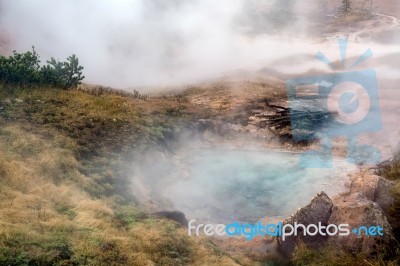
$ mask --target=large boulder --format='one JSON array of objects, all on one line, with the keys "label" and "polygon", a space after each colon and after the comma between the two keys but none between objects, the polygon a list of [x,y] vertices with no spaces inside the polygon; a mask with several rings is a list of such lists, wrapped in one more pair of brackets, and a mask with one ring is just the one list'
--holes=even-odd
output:
[{"label": "large boulder", "polygon": [[349,224],[349,229],[352,230],[364,226],[368,228],[372,226],[379,226],[383,228],[383,236],[376,235],[374,236],[367,236],[364,231],[360,234],[351,231],[349,236],[331,236],[328,241],[329,243],[353,254],[363,253],[363,254],[372,256],[378,254],[384,245],[390,243],[391,227],[386,218],[382,209],[378,203],[372,201],[364,194],[360,192],[355,192],[346,197],[341,196],[333,198],[334,205],[329,223],[338,225],[339,224]]},{"label": "large boulder", "polygon": [[362,193],[369,200],[377,203],[383,210],[386,213],[388,209],[389,209],[393,202],[390,191],[394,184],[394,182],[388,180],[382,177],[368,173],[358,173],[353,176],[353,180],[351,187],[351,194]]},{"label": "large boulder", "polygon": [[[311,200],[310,204],[300,209],[294,214],[289,218],[284,221],[283,224],[292,224],[292,225],[296,222],[305,226],[312,224],[318,225],[320,222],[323,226],[327,225],[331,215],[333,204],[331,200],[326,193],[322,192],[315,197]],[[317,246],[326,241],[328,237],[318,234],[314,236],[304,236],[301,229],[297,231],[297,236],[294,235],[286,237],[284,241],[282,237],[278,237],[278,250],[285,256],[291,258],[297,245],[301,242],[308,246],[313,247]]]},{"label": "large boulder", "polygon": [[[297,236],[293,235],[288,237],[283,241],[282,237],[278,237],[278,250],[286,257],[292,257],[297,245],[301,242],[310,248],[319,247],[325,244],[337,247],[345,251],[355,254],[360,252],[368,256],[372,256],[380,252],[390,241],[391,227],[386,218],[384,210],[389,208],[392,203],[392,199],[390,195],[391,182],[376,175],[365,174],[359,176],[353,180],[349,193],[336,196],[332,200],[323,192],[314,197],[309,205],[302,208],[282,223],[285,224],[302,224],[306,226],[312,224],[318,225],[320,223],[324,226],[331,224],[339,225],[344,223],[349,225],[350,234],[346,236],[335,235],[333,236],[326,236],[319,234],[312,236],[304,236],[301,230],[297,232]],[[363,230],[360,235],[351,231],[362,226],[369,228],[373,226],[380,226],[383,230],[383,236],[377,235],[374,236],[366,235]]]},{"label": "large boulder", "polygon": [[159,211],[161,212],[156,212],[152,214],[153,216],[161,218],[165,218],[176,222],[185,227],[189,226],[188,225],[188,222],[186,218],[184,213],[179,211]]}]

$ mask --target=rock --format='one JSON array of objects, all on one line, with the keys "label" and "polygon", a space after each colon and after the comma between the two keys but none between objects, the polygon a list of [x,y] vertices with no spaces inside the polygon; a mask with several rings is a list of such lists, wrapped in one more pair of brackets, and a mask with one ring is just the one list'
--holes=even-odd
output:
[{"label": "rock", "polygon": [[382,244],[389,244],[391,232],[391,227],[386,218],[381,207],[375,202],[368,199],[366,195],[360,192],[356,192],[347,197],[342,197],[342,196],[334,198],[334,206],[332,210],[332,214],[329,220],[329,223],[338,225],[341,224],[350,224],[350,230],[364,226],[368,228],[372,226],[379,226],[383,228],[384,236],[366,236],[363,232],[360,236],[351,232],[349,236],[340,236],[338,235],[329,237],[328,243],[343,249],[354,254],[362,252],[367,255],[376,255],[385,246]]},{"label": "rock", "polygon": [[358,173],[355,177],[354,181],[351,187],[351,192],[352,194],[356,193],[360,193],[364,194],[367,199],[371,201],[376,202],[383,210],[386,213],[390,207],[393,201],[391,195],[390,190],[394,183],[380,176],[374,175],[368,173],[362,174]]},{"label": "rock", "polygon": [[212,120],[206,119],[199,119],[195,124],[194,122],[194,127],[200,132],[205,132],[203,131],[209,130],[213,131],[215,130],[215,126]]},{"label": "rock", "polygon": [[375,192],[377,185],[379,177],[375,175],[371,175],[367,173],[361,174],[363,173],[357,173],[352,175],[353,182],[352,183],[350,187],[350,193],[352,194],[359,193],[364,194],[366,198],[372,201],[375,199]]},{"label": "rock", "polygon": [[[291,258],[299,242],[303,243],[310,248],[319,247],[325,244],[341,249],[352,254],[362,253],[368,256],[373,256],[381,252],[390,243],[391,227],[386,218],[385,213],[390,207],[393,201],[390,192],[393,182],[367,172],[363,173],[358,173],[353,177],[353,181],[350,186],[350,192],[347,194],[342,194],[335,197],[331,200],[326,194],[322,192],[312,199],[311,203],[284,221],[283,224],[294,224],[295,222],[306,226],[310,224],[318,225],[319,221],[323,225],[333,224],[337,225],[344,224],[349,224],[350,235],[344,236],[337,235],[331,236],[323,236],[319,234],[312,236],[303,236],[302,231],[298,231],[297,236],[286,237],[285,241],[278,237],[278,250],[285,256]],[[367,236],[363,230],[361,234],[350,232],[354,229],[360,228],[362,226],[369,228],[372,226],[380,226],[383,230],[383,236],[376,235],[372,236]]]},{"label": "rock", "polygon": [[185,214],[179,211],[159,211],[161,212],[156,212],[152,214],[157,217],[166,218],[174,221],[178,223],[183,226],[187,227],[188,226],[188,222],[185,216]]},{"label": "rock", "polygon": [[393,199],[392,195],[391,190],[395,183],[384,178],[380,177],[379,178],[375,193],[375,197],[374,201],[379,204],[379,206],[383,209],[386,214],[392,205],[393,203]]},{"label": "rock", "polygon": [[[283,224],[293,224],[296,222],[305,226],[312,224],[318,225],[320,223],[325,226],[326,226],[331,215],[333,204],[331,200],[326,193],[322,192],[313,198],[310,204],[304,207],[299,210],[289,218],[284,221]],[[278,237],[278,250],[285,256],[291,258],[298,243],[301,242],[308,246],[314,247],[326,241],[328,237],[318,234],[314,236],[304,236],[301,229],[296,232],[298,232],[297,236],[289,236],[283,241],[281,237]]]}]

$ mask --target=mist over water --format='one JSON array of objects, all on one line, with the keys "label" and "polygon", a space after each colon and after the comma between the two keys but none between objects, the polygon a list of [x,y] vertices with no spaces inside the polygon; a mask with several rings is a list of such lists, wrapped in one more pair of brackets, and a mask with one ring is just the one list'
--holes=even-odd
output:
[{"label": "mist over water", "polygon": [[330,197],[346,190],[345,183],[349,181],[349,177],[345,174],[358,169],[353,164],[347,163],[344,158],[334,158],[334,167],[327,169],[306,169],[299,167],[299,154],[271,151],[227,149],[194,149],[186,151],[183,155],[172,158],[161,158],[151,163],[151,168],[144,166],[141,172],[141,186],[137,183],[134,187],[139,193],[140,188],[153,188],[145,192],[159,205],[167,209],[177,209],[184,212],[188,218],[215,223],[222,222],[244,221],[254,222],[265,217],[286,217],[292,213],[298,208],[307,204],[311,198],[321,191],[325,191]]}]

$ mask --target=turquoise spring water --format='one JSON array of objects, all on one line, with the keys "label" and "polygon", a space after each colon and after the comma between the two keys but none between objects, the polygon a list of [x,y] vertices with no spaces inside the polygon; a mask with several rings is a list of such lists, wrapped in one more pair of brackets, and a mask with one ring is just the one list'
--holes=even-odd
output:
[{"label": "turquoise spring water", "polygon": [[216,222],[246,221],[253,222],[264,217],[284,217],[289,215],[298,208],[307,205],[313,196],[323,190],[330,196],[346,190],[344,183],[348,181],[347,172],[354,170],[354,166],[350,165],[343,160],[335,160],[333,169],[303,169],[298,166],[299,155],[290,153],[240,150],[195,150],[183,160],[189,172],[189,175],[166,187],[165,194],[172,202],[176,209],[183,211],[189,219],[197,219],[201,221]]}]

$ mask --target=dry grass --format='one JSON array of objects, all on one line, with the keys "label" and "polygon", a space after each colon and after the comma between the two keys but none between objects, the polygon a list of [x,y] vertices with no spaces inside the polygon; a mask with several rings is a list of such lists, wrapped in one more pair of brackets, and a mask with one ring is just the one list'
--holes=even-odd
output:
[{"label": "dry grass", "polygon": [[340,247],[330,246],[323,246],[318,249],[310,249],[303,245],[299,245],[295,252],[293,260],[293,264],[299,266],[317,266],[321,265],[344,266],[366,265],[371,266],[393,266],[398,265],[400,259],[387,259],[383,253],[381,256],[372,260],[363,254],[354,254],[347,252],[343,251]]},{"label": "dry grass", "polygon": [[341,265],[345,266],[360,265],[365,265],[363,258],[354,258],[350,255],[340,251],[340,249],[329,248],[325,248],[318,250],[310,249],[303,245],[299,245],[294,255],[293,261],[295,265],[300,266],[306,266],[329,265]]},{"label": "dry grass", "polygon": [[[220,117],[241,112],[240,105],[261,97],[273,96],[283,92],[275,87],[279,85],[260,80],[252,82],[218,82],[199,86],[178,95],[155,97],[146,100],[110,93],[89,93],[85,91],[66,91],[42,88],[27,91],[0,89],[0,210],[0,265],[204,265],[236,265],[235,261],[204,238],[189,238],[186,230],[169,221],[151,218],[134,204],[134,197],[131,193],[127,179],[131,174],[123,157],[131,152],[138,152],[151,148],[160,148],[173,132],[195,118]],[[206,100],[205,106],[196,101],[201,98]]]},{"label": "dry grass", "polygon": [[[128,164],[120,158],[128,157],[133,152],[140,152],[155,147],[161,148],[175,130],[179,129],[191,116],[186,110],[189,104],[179,102],[174,98],[157,98],[146,101],[114,94],[96,95],[82,91],[66,91],[47,88],[8,91],[0,89],[0,118],[3,124],[9,124],[11,120],[16,124],[23,126],[24,130],[36,133],[43,136],[43,145],[31,146],[32,141],[27,136],[18,138],[19,143],[13,143],[16,149],[21,145],[20,155],[25,156],[37,153],[42,149],[47,152],[41,154],[42,159],[37,165],[33,171],[51,173],[56,183],[62,183],[59,174],[71,168],[79,168],[78,173],[71,173],[66,179],[73,180],[93,196],[97,197],[112,196],[119,197],[121,201],[131,201],[135,199],[128,189],[126,183],[129,176]],[[48,143],[57,142],[60,147],[49,147]],[[60,148],[63,154],[57,157]],[[86,177],[82,178],[82,172]],[[70,160],[65,158],[74,158]]]},{"label": "dry grass", "polygon": [[[151,219],[141,215],[141,211],[132,206],[120,212],[114,205],[105,200],[93,198],[82,190],[81,183],[90,182],[79,170],[79,164],[71,150],[75,145],[71,139],[47,131],[46,137],[28,131],[17,125],[3,125],[0,134],[0,147],[2,151],[0,162],[1,185],[0,186],[0,265],[25,265],[29,263],[43,264],[70,265],[74,263],[80,265],[185,265],[189,263],[196,265],[234,265],[233,261],[222,254],[218,254],[207,244],[207,240],[189,238],[185,230],[168,221]],[[118,222],[125,218],[126,222]]]},{"label": "dry grass", "polygon": [[120,155],[129,144],[132,149],[158,143],[165,138],[166,129],[176,126],[190,116],[190,103],[172,98],[157,98],[146,101],[115,95],[94,95],[80,91],[61,91],[48,89],[29,91],[17,91],[10,94],[2,94],[0,116],[0,211],[0,265],[194,265],[236,265],[232,259],[216,249],[204,238],[188,238],[186,230],[169,221],[152,219],[132,203],[129,197],[122,198],[129,185],[117,172],[124,169]]}]

